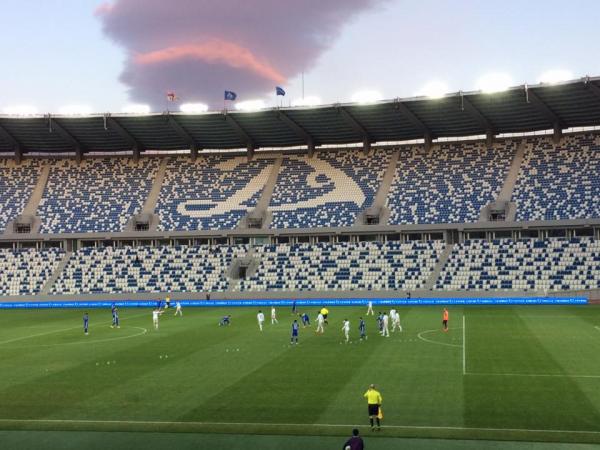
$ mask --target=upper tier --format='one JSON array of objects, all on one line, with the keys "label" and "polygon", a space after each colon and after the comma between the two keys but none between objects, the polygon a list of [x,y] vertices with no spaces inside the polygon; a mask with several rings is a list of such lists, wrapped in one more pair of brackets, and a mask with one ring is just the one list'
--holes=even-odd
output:
[{"label": "upper tier", "polygon": [[[154,212],[158,219],[158,231],[220,230],[237,228],[247,214],[255,208],[266,208],[267,228],[295,228],[344,227],[356,224],[360,214],[372,206],[389,208],[388,225],[459,223],[477,222],[483,207],[497,200],[509,177],[509,170],[519,150],[524,154],[512,192],[517,221],[600,218],[600,137],[593,134],[566,135],[557,146],[548,137],[534,137],[499,141],[491,146],[481,142],[441,143],[426,151],[422,146],[401,147],[397,149],[376,149],[366,153],[359,148],[320,152],[311,157],[304,155],[261,154],[249,161],[243,156],[204,154],[193,160],[188,156],[145,157],[137,161],[131,158],[109,157],[83,159],[81,163],[66,159],[27,159],[17,166],[12,160],[0,160],[0,232],[27,207],[40,218],[40,233],[123,232],[132,217],[143,212]],[[46,166],[48,174],[47,184],[35,187],[46,179],[40,176]],[[36,205],[34,192],[44,192]],[[390,164],[394,151],[398,157],[394,167]],[[155,201],[149,201],[152,192],[156,192]]]}]

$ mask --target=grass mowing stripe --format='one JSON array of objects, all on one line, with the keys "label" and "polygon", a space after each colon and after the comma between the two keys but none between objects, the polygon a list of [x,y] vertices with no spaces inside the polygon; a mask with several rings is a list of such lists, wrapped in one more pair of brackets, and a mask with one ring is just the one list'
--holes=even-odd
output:
[{"label": "grass mowing stripe", "polygon": [[464,313],[463,312],[462,320],[463,324],[462,335],[462,361],[463,375],[467,374],[466,373],[466,322]]},{"label": "grass mowing stripe", "polygon": [[[369,382],[377,383],[384,397],[385,417],[381,437],[428,437],[600,443],[600,393],[595,393],[597,379],[574,381],[568,373],[600,374],[600,362],[589,361],[597,347],[586,343],[597,336],[593,326],[600,325],[600,308],[556,308],[555,314],[590,314],[584,330],[577,320],[552,323],[514,317],[522,312],[530,317],[537,308],[451,308],[458,326],[443,334],[439,327],[439,307],[400,308],[405,332],[384,338],[377,335],[374,318],[369,317],[367,327],[373,333],[365,343],[342,344],[341,321],[346,317],[352,322],[351,338],[358,339],[357,318],[364,315],[363,308],[330,308],[330,324],[324,336],[314,336],[314,329],[301,329],[300,346],[289,346],[292,316],[280,317],[281,325],[269,326],[259,335],[256,324],[256,310],[213,308],[184,311],[184,318],[162,317],[160,331],[149,331],[145,336],[104,345],[47,347],[33,351],[7,350],[15,345],[4,345],[0,362],[0,429],[192,432],[203,433],[346,436],[352,423],[369,430],[363,393]],[[62,312],[7,312],[4,316],[5,329],[0,341],[46,330],[21,330],[22,326],[53,322],[56,329],[81,324],[81,312],[71,310]],[[465,368],[476,373],[503,373],[564,374],[568,377],[464,376],[460,369],[464,353]],[[79,330],[31,339],[46,344],[81,341]],[[469,314],[469,361],[466,365],[466,330],[457,314]],[[125,325],[150,326],[150,310]],[[232,327],[218,327],[219,318],[233,312]],[[117,336],[123,334],[100,328],[93,337]],[[110,317],[101,312],[94,316],[93,324],[100,324]],[[497,320],[490,320],[494,311],[501,312]]]},{"label": "grass mowing stripe", "polygon": [[[466,427],[476,427],[542,429],[596,429],[599,418],[596,400],[577,383],[577,378],[567,377],[465,376]],[[556,359],[568,355],[571,350],[567,345],[554,349],[545,345],[563,337],[567,339],[578,332],[580,325],[574,321],[559,327],[547,324],[522,320],[519,313],[527,308],[515,308],[507,311],[513,311],[513,317],[505,316],[500,320],[477,320],[478,309],[470,309],[469,344],[469,373],[497,373],[570,374]],[[586,367],[585,358],[579,362],[581,369]]]}]

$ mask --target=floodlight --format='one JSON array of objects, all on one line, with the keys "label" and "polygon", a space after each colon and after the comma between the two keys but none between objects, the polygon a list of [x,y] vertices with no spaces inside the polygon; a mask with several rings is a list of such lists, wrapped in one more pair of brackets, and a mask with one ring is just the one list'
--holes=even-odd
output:
[{"label": "floodlight", "polygon": [[185,104],[181,104],[180,109],[181,112],[193,114],[202,113],[203,113],[209,110],[208,105],[201,103],[183,103]]},{"label": "floodlight", "polygon": [[3,114],[10,115],[20,115],[18,116],[34,115],[38,114],[38,110],[35,106],[27,105],[13,105],[15,106],[10,106],[3,108]]},{"label": "floodlight", "polygon": [[544,72],[539,78],[537,82],[547,84],[554,84],[573,79],[573,75],[571,71],[560,69],[556,69],[555,70],[551,70]]},{"label": "floodlight", "polygon": [[64,115],[90,115],[92,112],[92,108],[88,106],[82,105],[67,105],[59,108],[59,114]]},{"label": "floodlight", "polygon": [[367,90],[363,91],[359,91],[352,96],[352,101],[356,103],[365,104],[373,103],[382,100],[383,96],[379,92],[372,90]]},{"label": "floodlight", "polygon": [[265,108],[265,102],[262,100],[259,99],[255,100],[250,100],[242,102],[236,103],[235,107],[236,107],[237,110],[244,111],[256,111]]},{"label": "floodlight", "polygon": [[292,101],[291,105],[294,107],[303,106],[314,106],[319,105],[321,104],[321,100],[319,97],[315,96],[308,96],[304,98],[299,98]]},{"label": "floodlight", "polygon": [[477,82],[477,89],[485,93],[494,93],[506,91],[513,84],[512,79],[508,74],[502,73],[490,73],[481,77]]},{"label": "floodlight", "polygon": [[123,106],[122,112],[130,114],[146,114],[150,113],[150,109],[151,110],[149,105],[141,104],[131,104],[124,107]]},{"label": "floodlight", "polygon": [[431,81],[424,86],[416,95],[419,96],[423,96],[432,99],[438,99],[443,97],[449,91],[448,87],[444,82],[438,81]]}]

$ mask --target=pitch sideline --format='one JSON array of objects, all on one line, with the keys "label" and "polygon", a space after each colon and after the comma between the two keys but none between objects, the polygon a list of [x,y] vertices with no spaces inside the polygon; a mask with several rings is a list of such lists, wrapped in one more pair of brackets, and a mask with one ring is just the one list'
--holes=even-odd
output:
[{"label": "pitch sideline", "polygon": [[[102,420],[80,419],[4,419],[0,419],[0,424],[24,424],[28,423],[35,424],[70,424],[74,425],[81,424],[113,425],[123,424],[134,425],[197,426],[224,426],[257,427],[269,427],[273,428],[282,427],[298,427],[347,428],[364,427],[364,424],[343,424],[297,423],[263,423],[241,422],[227,422],[165,421],[123,420]],[[502,432],[543,433],[566,434],[596,435],[600,435],[600,431],[586,430],[535,429],[513,428],[473,427],[445,426],[407,425],[385,425],[384,428],[393,429],[400,429],[463,431]]]}]

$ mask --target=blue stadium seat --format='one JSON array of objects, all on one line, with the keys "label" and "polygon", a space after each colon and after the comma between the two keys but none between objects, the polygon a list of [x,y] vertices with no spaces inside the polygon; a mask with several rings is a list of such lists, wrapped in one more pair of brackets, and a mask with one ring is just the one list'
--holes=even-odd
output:
[{"label": "blue stadium seat", "polygon": [[515,141],[506,141],[489,147],[479,142],[442,143],[431,151],[426,150],[421,146],[402,149],[394,180],[387,199],[390,212],[389,224],[421,224],[477,222],[482,207],[495,200],[501,188],[515,153],[517,144]]},{"label": "blue stadium seat", "polygon": [[156,212],[160,217],[159,229],[181,231],[188,230],[233,229],[247,212],[256,206],[268,177],[273,163],[273,158],[257,158],[249,162],[246,157],[235,157],[220,155],[205,155],[194,161],[186,157],[173,158],[168,162],[166,177],[161,190]]},{"label": "blue stadium seat", "polygon": [[91,158],[83,160],[79,165],[75,160],[65,159],[52,162],[48,182],[37,213],[41,218],[41,233],[116,232],[123,231],[129,219],[134,215],[139,213],[151,189],[159,163],[158,158],[144,158],[138,161],[129,158],[109,157],[107,158]]},{"label": "blue stadium seat", "polygon": [[600,137],[593,134],[564,136],[559,145],[555,145],[549,137],[540,137],[528,138],[525,156],[513,195],[513,200],[517,205],[517,221],[578,219],[600,217]]},{"label": "blue stadium seat", "polygon": [[391,152],[386,150],[376,150],[367,155],[358,149],[321,152],[311,158],[304,156],[289,156],[284,159],[273,194],[269,208],[273,215],[271,228],[304,228],[352,226],[358,214],[372,204],[390,159]]}]

